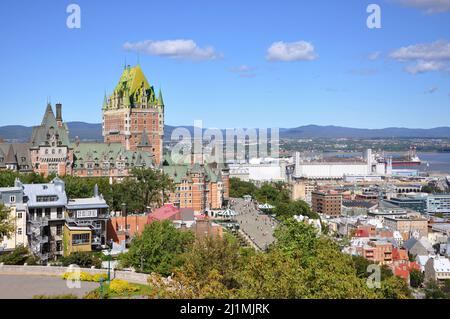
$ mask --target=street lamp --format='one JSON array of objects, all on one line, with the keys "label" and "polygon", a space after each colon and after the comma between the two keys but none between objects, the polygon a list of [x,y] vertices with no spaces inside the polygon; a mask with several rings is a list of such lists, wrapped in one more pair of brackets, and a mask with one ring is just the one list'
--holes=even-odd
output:
[{"label": "street lamp", "polygon": [[110,239],[109,247],[108,252],[108,274],[107,279],[109,284],[111,280],[111,260],[112,258],[111,253],[113,245],[113,239]]},{"label": "street lamp", "polygon": [[125,216],[125,246],[127,245],[128,239],[128,230],[127,215],[126,204],[124,203],[122,203],[122,215]]}]

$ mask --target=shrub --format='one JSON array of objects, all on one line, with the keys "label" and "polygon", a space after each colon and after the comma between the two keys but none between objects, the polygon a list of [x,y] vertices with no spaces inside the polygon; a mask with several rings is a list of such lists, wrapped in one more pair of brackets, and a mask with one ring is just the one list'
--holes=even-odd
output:
[{"label": "shrub", "polygon": [[[108,275],[104,274],[97,274],[93,275],[89,273],[85,272],[80,272],[79,276],[80,274],[79,280],[81,281],[96,282],[100,282],[100,278],[106,280]],[[75,272],[66,272],[60,277],[65,280],[74,280],[78,278],[74,277],[78,274]]]},{"label": "shrub", "polygon": [[85,268],[89,268],[93,266],[96,268],[100,268],[101,266],[101,260],[96,254],[89,252],[75,252],[67,256],[61,258],[60,260],[63,266],[66,267],[72,264],[78,265],[80,267]]},{"label": "shrub", "polygon": [[133,285],[126,281],[118,279],[113,279],[115,280],[112,280],[109,286],[110,293],[111,292],[116,294],[120,294],[131,293],[139,291],[139,288]]},{"label": "shrub", "polygon": [[22,246],[19,246],[16,248],[10,253],[0,257],[0,262],[2,262],[6,265],[24,265],[24,263],[28,261],[28,260],[34,256],[30,255],[29,251],[26,247]]}]

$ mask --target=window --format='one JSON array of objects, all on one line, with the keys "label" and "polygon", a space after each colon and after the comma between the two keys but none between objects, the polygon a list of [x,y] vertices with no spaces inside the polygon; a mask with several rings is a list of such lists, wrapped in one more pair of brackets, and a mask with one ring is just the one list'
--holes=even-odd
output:
[{"label": "window", "polygon": [[62,247],[62,241],[56,241],[56,251],[57,251],[59,252],[63,250]]},{"label": "window", "polygon": [[90,234],[88,233],[84,233],[82,234],[73,234],[72,237],[72,245],[82,245],[89,244],[90,242]]},{"label": "window", "polygon": [[22,235],[22,228],[17,228],[17,233],[18,235]]},{"label": "window", "polygon": [[50,208],[45,208],[45,216],[46,218],[50,218],[51,210]]},{"label": "window", "polygon": [[17,214],[17,218],[20,219],[22,218],[22,213],[20,212],[18,213]]},{"label": "window", "polygon": [[57,225],[56,230],[56,234],[57,236],[61,236],[62,234],[62,225]]},{"label": "window", "polygon": [[15,203],[16,201],[16,196],[10,196],[10,203]]},{"label": "window", "polygon": [[63,211],[62,207],[58,207],[57,210],[57,218],[59,219],[63,218]]}]

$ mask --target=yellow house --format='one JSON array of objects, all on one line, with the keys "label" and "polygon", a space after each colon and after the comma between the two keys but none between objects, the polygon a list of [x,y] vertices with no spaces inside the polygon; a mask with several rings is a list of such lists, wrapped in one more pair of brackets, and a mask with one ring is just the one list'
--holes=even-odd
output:
[{"label": "yellow house", "polygon": [[88,252],[92,251],[91,245],[92,239],[92,230],[88,227],[70,226],[66,224],[64,230],[64,256],[69,255],[74,252]]}]

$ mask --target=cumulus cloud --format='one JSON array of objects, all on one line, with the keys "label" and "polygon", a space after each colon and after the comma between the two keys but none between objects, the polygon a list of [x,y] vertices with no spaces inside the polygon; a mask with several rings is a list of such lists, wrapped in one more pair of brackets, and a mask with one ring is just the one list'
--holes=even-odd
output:
[{"label": "cumulus cloud", "polygon": [[230,71],[230,72],[238,74],[240,77],[251,78],[255,77],[256,75],[254,71],[255,71],[255,68],[247,65],[239,65],[241,66],[231,68]]},{"label": "cumulus cloud", "polygon": [[213,60],[222,57],[222,54],[216,52],[214,48],[210,46],[202,48],[197,45],[193,40],[185,39],[178,39],[174,40],[166,40],[158,41],[148,40],[137,42],[127,42],[122,46],[125,50],[149,55],[173,58],[180,58],[198,60]]},{"label": "cumulus cloud", "polygon": [[398,3],[404,6],[416,8],[420,9],[423,12],[427,14],[441,13],[443,12],[450,11],[450,0],[390,0],[393,2]]},{"label": "cumulus cloud", "polygon": [[418,59],[430,61],[433,60],[450,60],[450,41],[442,40],[427,44],[418,44],[400,48],[392,52],[390,55],[391,58],[402,61],[409,60],[416,60]]},{"label": "cumulus cloud", "polygon": [[435,71],[448,71],[450,58],[450,42],[445,40],[441,40],[431,43],[427,43],[412,45],[400,48],[390,53],[390,58],[400,62],[411,61],[415,62],[404,69],[411,74],[418,74]]},{"label": "cumulus cloud", "polygon": [[381,52],[379,51],[371,53],[368,55],[368,59],[372,61],[376,60],[381,56]]},{"label": "cumulus cloud", "polygon": [[444,70],[447,67],[444,63],[432,61],[418,61],[416,64],[407,66],[405,69],[408,73],[413,74],[419,74],[428,72]]},{"label": "cumulus cloud", "polygon": [[314,60],[318,58],[318,56],[315,52],[315,48],[311,43],[304,41],[293,42],[289,43],[281,41],[275,42],[268,48],[266,58],[270,61],[283,61],[287,62],[298,61],[309,61]]}]

